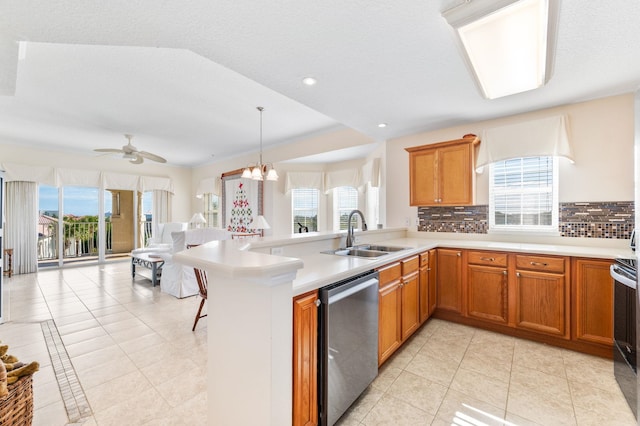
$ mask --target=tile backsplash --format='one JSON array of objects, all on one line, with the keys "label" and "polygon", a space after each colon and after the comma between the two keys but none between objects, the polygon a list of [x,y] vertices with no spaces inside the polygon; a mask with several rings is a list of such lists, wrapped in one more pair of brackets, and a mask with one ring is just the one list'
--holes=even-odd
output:
[{"label": "tile backsplash", "polygon": [[[634,217],[634,201],[623,201],[621,202],[586,202],[560,203],[559,226],[560,235],[564,237],[574,237],[620,239],[629,239],[635,226]],[[418,207],[419,226],[417,230],[428,232],[448,232],[486,234],[488,230],[488,205],[475,205],[471,206],[439,207]]]}]

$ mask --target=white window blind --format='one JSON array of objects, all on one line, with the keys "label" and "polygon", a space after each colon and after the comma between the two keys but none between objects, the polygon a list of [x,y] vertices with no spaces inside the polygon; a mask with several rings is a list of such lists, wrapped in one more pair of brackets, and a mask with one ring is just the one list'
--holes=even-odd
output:
[{"label": "white window blind", "polygon": [[209,227],[219,227],[219,196],[213,193],[203,193],[203,215],[207,221],[206,226]]},{"label": "white window blind", "polygon": [[293,222],[292,223],[292,232],[299,232],[299,228],[306,227],[310,233],[318,231],[318,217],[319,195],[319,190],[312,188],[298,188],[296,189],[291,189],[292,213]]},{"label": "white window blind", "polygon": [[358,208],[358,192],[356,188],[347,186],[342,186],[334,189],[334,223],[338,225],[338,230],[346,230],[348,225],[347,226],[348,217],[351,211]]},{"label": "white window blind", "polygon": [[518,158],[492,163],[490,170],[490,201],[489,206],[490,230],[557,231],[558,225],[558,181],[557,162],[553,157],[544,157],[532,157]]}]

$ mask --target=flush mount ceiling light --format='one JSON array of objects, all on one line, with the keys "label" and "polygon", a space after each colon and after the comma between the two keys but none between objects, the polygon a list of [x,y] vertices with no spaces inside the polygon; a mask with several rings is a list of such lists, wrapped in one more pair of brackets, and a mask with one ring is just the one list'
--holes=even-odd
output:
[{"label": "flush mount ceiling light", "polygon": [[464,3],[443,12],[443,16],[455,31],[466,62],[484,96],[489,99],[493,99],[534,89],[542,86],[549,80],[552,69],[559,4],[559,0],[466,0]]},{"label": "flush mount ceiling light", "polygon": [[278,177],[276,170],[273,167],[273,163],[263,163],[262,148],[262,115],[264,108],[259,106],[255,108],[260,112],[260,148],[259,161],[255,165],[251,165],[245,168],[241,176],[243,178],[249,178],[261,181],[265,179],[269,181],[277,181]]},{"label": "flush mount ceiling light", "polygon": [[383,128],[387,127],[387,123],[379,123],[378,126],[379,128]]},{"label": "flush mount ceiling light", "polygon": [[311,77],[306,77],[302,79],[303,84],[307,85],[308,86],[312,86],[316,84],[317,82],[317,80],[315,78]]}]

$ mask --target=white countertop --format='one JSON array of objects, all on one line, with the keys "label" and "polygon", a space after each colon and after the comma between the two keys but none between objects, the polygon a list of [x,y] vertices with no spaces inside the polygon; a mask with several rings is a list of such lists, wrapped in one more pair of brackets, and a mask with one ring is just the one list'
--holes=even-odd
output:
[{"label": "white countertop", "polygon": [[[613,259],[620,257],[635,257],[635,253],[622,244],[615,246],[599,246],[591,240],[588,245],[583,239],[566,239],[573,244],[549,244],[504,242],[487,240],[485,235],[483,240],[441,238],[420,238],[413,235],[398,238],[397,235],[407,235],[401,229],[379,231],[375,230],[359,233],[360,245],[371,241],[392,246],[408,247],[406,249],[376,258],[362,258],[321,253],[322,250],[337,248],[340,242],[344,243],[344,233],[322,233],[300,234],[280,238],[270,237],[251,240],[218,241],[208,243],[179,253],[174,256],[178,262],[222,274],[227,277],[258,281],[298,270],[293,283],[293,295],[301,294],[366,271],[376,268],[435,247],[502,251],[567,256]],[[270,247],[289,247],[289,257],[268,254]],[[384,239],[385,232],[392,233],[396,237]],[[322,244],[326,244],[325,248],[318,248]]]}]

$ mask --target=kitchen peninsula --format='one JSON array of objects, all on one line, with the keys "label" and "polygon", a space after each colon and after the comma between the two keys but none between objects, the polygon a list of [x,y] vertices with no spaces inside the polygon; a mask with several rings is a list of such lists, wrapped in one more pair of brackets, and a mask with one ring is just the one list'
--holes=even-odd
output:
[{"label": "kitchen peninsula", "polygon": [[500,242],[483,239],[453,239],[422,232],[409,232],[403,229],[374,230],[357,234],[359,244],[381,242],[389,245],[407,247],[407,249],[373,259],[331,255],[320,252],[344,246],[345,233],[298,234],[282,238],[274,237],[252,240],[233,240],[208,243],[177,254],[176,261],[205,270],[209,273],[208,320],[208,402],[209,406],[208,421],[211,425],[232,425],[259,424],[282,425],[291,424],[292,402],[292,298],[296,296],[354,275],[374,269],[433,248],[519,253],[577,258],[609,259],[631,256],[631,251],[620,241],[605,245],[582,239],[562,239],[563,244]]}]

